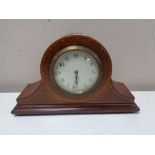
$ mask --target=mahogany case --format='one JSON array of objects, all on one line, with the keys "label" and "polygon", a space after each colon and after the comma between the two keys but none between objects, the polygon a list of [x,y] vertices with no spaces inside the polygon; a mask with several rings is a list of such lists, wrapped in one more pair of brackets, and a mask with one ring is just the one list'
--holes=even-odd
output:
[{"label": "mahogany case", "polygon": [[[94,39],[90,37],[83,35],[70,35],[59,39],[49,46],[45,52],[42,59],[40,68],[41,76],[41,80],[32,84],[28,84],[18,97],[17,100],[17,104],[11,113],[15,115],[37,115],[60,114],[87,114],[108,113],[126,113],[137,112],[141,109],[134,103],[134,97],[123,83],[118,82],[111,80],[112,68],[112,64],[111,59],[107,51],[104,46]],[[101,80],[97,87],[87,93],[80,95],[75,95],[64,92],[57,88],[51,80],[49,76],[49,70],[51,62],[55,54],[62,49],[66,47],[73,45],[78,45],[86,47],[90,49],[96,53],[101,60],[103,68],[102,71],[102,75]]]}]

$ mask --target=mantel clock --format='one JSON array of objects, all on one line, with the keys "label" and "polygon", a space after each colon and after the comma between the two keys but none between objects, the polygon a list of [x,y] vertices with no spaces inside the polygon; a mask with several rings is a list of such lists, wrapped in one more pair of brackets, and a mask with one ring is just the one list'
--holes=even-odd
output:
[{"label": "mantel clock", "polygon": [[24,89],[17,99],[17,104],[13,110],[12,109],[12,114],[17,115],[28,115],[63,114],[75,114],[110,113],[125,113],[138,112],[139,110],[138,106],[134,102],[134,97],[123,83],[118,82],[111,80],[112,70],[112,64],[110,56],[104,46],[100,43],[94,39],[88,36],[82,35],[74,34],[72,35],[65,36],[57,40],[48,47],[43,56],[40,67],[41,79],[40,81],[30,84]]}]

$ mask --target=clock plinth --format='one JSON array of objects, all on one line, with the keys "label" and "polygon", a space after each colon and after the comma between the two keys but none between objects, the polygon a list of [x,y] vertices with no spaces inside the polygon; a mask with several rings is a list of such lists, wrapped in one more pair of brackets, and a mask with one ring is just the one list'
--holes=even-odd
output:
[{"label": "clock plinth", "polygon": [[139,111],[139,107],[134,103],[134,97],[126,87],[123,83],[121,83],[113,81],[109,90],[106,94],[97,97],[92,100],[81,103],[75,102],[62,103],[55,100],[46,87],[40,81],[33,84],[28,85],[19,96],[17,99],[17,104],[13,110],[12,109],[12,114],[17,115],[46,115],[67,114],[91,114],[112,113],[130,113],[137,112]]}]

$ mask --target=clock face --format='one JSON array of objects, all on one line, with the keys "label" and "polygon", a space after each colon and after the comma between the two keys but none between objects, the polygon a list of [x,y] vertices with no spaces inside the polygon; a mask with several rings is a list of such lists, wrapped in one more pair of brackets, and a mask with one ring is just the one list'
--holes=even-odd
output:
[{"label": "clock face", "polygon": [[54,81],[59,88],[70,93],[77,94],[81,94],[86,92],[90,90],[96,86],[97,85],[101,75],[100,70],[100,63],[99,59],[95,53],[89,49],[82,46],[70,46],[63,49],[59,52],[56,55],[54,61],[51,65],[50,70],[50,77],[54,79]]}]

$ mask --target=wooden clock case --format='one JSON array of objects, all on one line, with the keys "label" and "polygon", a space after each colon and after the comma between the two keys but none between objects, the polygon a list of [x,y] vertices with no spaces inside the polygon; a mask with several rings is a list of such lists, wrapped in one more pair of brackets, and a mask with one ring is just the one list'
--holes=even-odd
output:
[{"label": "wooden clock case", "polygon": [[[111,80],[112,68],[112,64],[111,59],[106,49],[99,42],[92,38],[88,36],[82,35],[70,35],[59,39],[49,46],[45,52],[42,59],[40,68],[41,76],[41,80],[32,84],[28,84],[18,97],[17,100],[17,104],[11,113],[15,115],[34,115],[57,114],[75,114],[108,113],[125,113],[138,112],[139,108],[134,102],[134,97],[123,83],[118,82]],[[102,69],[102,74],[100,82],[97,87],[86,93],[82,95],[76,95],[64,92],[57,88],[54,84],[50,79],[49,74],[49,70],[51,62],[55,54],[62,49],[66,47],[72,45],[78,45],[86,47],[90,49],[96,53],[101,60],[103,68]]]}]

